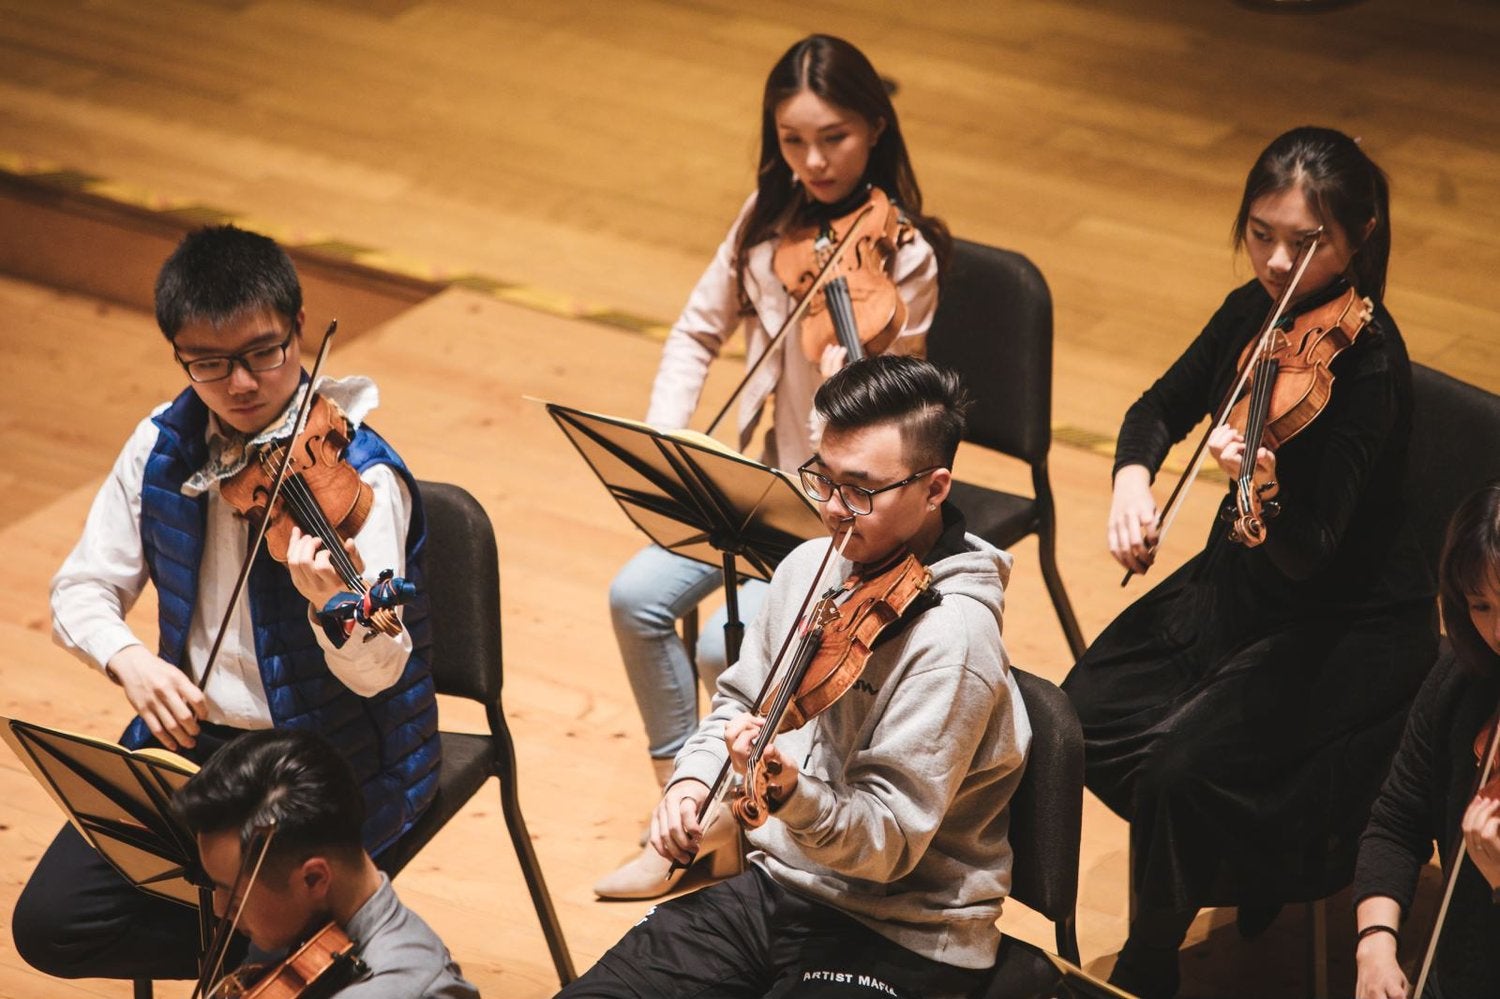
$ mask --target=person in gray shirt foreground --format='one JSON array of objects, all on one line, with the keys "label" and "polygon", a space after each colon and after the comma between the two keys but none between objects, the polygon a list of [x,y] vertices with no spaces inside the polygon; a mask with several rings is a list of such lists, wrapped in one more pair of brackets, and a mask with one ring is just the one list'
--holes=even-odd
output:
[{"label": "person in gray shirt foreground", "polygon": [[259,979],[252,965],[275,966],[305,940],[331,923],[352,941],[351,962],[336,971],[346,983],[332,993],[343,999],[478,999],[478,990],[465,979],[441,940],[423,920],[399,901],[386,875],[377,869],[361,843],[363,805],[360,790],[347,763],[327,741],[307,731],[268,729],[244,734],[226,745],[174,796],[172,809],[196,838],[204,887],[212,886],[215,916],[237,919],[237,930],[250,939],[250,956],[238,972],[250,983]]}]

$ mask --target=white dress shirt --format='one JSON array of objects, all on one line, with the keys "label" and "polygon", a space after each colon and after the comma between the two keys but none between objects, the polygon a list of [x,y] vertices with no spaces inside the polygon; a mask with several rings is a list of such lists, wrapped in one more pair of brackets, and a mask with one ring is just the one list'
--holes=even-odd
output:
[{"label": "white dress shirt", "polygon": [[[142,643],[124,619],[149,580],[141,534],[140,512],[145,463],[157,441],[159,430],[149,417],[136,427],[94,500],[79,541],[51,582],[54,640],[81,659],[101,670],[123,648]],[[217,486],[207,489],[207,520],[196,601],[187,641],[187,664],[193,680],[199,680],[245,556],[249,525],[221,496]],[[256,656],[249,600],[244,595],[231,617],[206,690],[208,721],[239,728],[270,728],[272,721]],[[406,539],[412,500],[402,478],[388,465],[376,464],[360,474],[374,491],[370,514],[354,538],[370,581],[387,567],[404,577]],[[312,627],[330,671],[354,693],[368,697],[390,686],[400,677],[411,649],[410,634],[365,636],[360,627],[341,648],[335,648],[315,622]],[[344,410],[356,421],[379,401],[373,383],[363,380],[354,386]],[[218,433],[216,420],[210,416],[207,436]]]}]

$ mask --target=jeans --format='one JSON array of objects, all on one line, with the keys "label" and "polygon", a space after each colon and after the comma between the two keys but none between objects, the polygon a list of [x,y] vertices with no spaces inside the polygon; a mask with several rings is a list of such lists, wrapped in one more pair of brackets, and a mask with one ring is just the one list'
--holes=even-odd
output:
[{"label": "jeans", "polygon": [[[676,622],[722,585],[723,571],[652,545],[638,553],[616,576],[610,588],[611,617],[622,657],[645,728],[652,758],[673,758],[698,725],[698,705],[693,665],[676,630]],[[727,664],[723,628],[728,611],[721,607],[701,629],[696,652],[697,670],[710,693]],[[738,610],[741,622],[748,623],[756,614],[769,586],[761,581],[748,579],[740,587]]]}]

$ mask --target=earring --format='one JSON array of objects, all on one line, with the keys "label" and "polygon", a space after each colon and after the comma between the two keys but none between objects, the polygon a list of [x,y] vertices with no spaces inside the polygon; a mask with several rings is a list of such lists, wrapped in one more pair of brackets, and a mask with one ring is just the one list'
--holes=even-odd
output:
[{"label": "earring", "polygon": [[929,503],[927,506],[927,510],[930,512],[936,510],[936,505]]}]

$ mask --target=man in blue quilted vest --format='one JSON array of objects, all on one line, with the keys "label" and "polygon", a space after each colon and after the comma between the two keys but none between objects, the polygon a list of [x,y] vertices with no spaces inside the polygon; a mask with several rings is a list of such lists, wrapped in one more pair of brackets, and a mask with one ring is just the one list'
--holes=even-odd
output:
[{"label": "man in blue quilted vest", "polygon": [[[417,585],[418,597],[400,610],[404,626],[397,634],[345,632],[321,613],[346,588],[319,539],[294,530],[284,565],[261,552],[227,620],[221,647],[204,683],[204,670],[246,554],[250,526],[220,494],[220,485],[243,467],[260,444],[290,434],[304,385],[301,288],[291,260],[273,240],[230,225],[188,234],[162,267],[155,289],[157,321],[187,379],[187,388],[136,426],[90,509],[81,538],[51,584],[55,640],[117,685],[136,716],[120,741],[128,747],[161,746],[201,762],[242,730],[283,727],[316,731],[333,743],[351,764],[365,799],[364,845],[376,857],[418,819],[435,793],[439,761],[426,606],[421,594],[424,524],[416,483],[396,452],[363,421],[379,401],[376,386],[366,378],[322,379],[317,389],[354,427],[345,456],[373,494],[369,515],[348,544],[371,578],[385,568]],[[68,825],[55,838],[17,903],[12,931],[19,951],[33,967],[59,977],[194,978],[199,930],[195,911],[147,895],[131,886]],[[150,580],[157,590],[159,643],[154,653],[137,637],[124,617]]]}]

